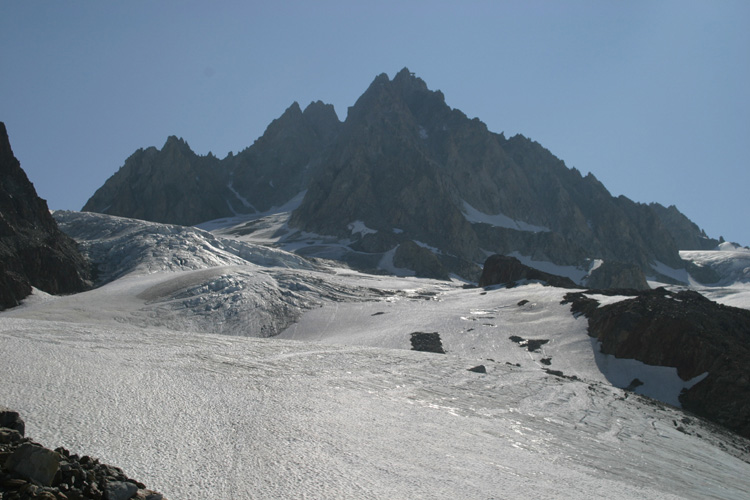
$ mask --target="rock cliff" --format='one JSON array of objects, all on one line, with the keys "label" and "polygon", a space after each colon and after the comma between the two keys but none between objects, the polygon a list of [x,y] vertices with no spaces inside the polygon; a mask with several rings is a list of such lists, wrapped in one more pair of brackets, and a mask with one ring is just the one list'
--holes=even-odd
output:
[{"label": "rock cliff", "polygon": [[44,200],[40,198],[12,152],[5,124],[0,121],[0,309],[16,306],[25,297],[31,293],[31,286],[49,293],[58,294],[78,292],[90,287],[90,272],[89,265],[78,251],[76,243],[59,230]]},{"label": "rock cliff", "polygon": [[620,358],[635,359],[651,365],[675,367],[680,378],[687,380],[704,375],[703,379],[679,396],[679,400],[685,409],[725,426],[745,437],[750,437],[750,316],[750,311],[718,304],[693,291],[672,292],[661,288],[647,291],[631,291],[635,296],[630,299],[599,307],[597,301],[581,292],[568,294],[566,298],[574,312],[583,313],[588,319],[588,334],[601,342],[601,352]]}]

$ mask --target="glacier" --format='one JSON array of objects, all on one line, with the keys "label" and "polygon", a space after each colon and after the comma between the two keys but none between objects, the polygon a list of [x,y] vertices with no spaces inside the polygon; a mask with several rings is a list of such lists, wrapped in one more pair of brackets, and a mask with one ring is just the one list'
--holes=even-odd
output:
[{"label": "glacier", "polygon": [[[0,313],[0,402],[22,413],[30,436],[44,445],[74,449],[117,465],[170,498],[610,498],[614,499],[747,498],[750,491],[750,442],[668,404],[643,396],[650,391],[671,387],[669,369],[647,375],[635,365],[624,366],[612,358],[604,369],[582,318],[575,318],[561,301],[565,291],[532,283],[514,288],[466,288],[463,283],[361,273],[322,259],[308,260],[285,251],[199,230],[68,211],[54,215],[100,268],[100,287],[80,294],[54,297],[37,291],[19,307]],[[409,334],[418,331],[439,333],[447,355],[410,351]],[[610,378],[624,374],[647,382],[632,392],[616,388]],[[547,342],[531,350],[511,340],[511,336]],[[481,363],[487,373],[468,371]]]}]

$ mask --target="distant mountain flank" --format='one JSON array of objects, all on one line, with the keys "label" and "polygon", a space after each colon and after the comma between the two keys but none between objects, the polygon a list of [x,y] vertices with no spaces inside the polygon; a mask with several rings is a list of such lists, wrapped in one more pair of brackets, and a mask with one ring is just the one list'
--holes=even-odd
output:
[{"label": "distant mountain flank", "polygon": [[[601,262],[639,267],[646,276],[673,283],[670,270],[685,269],[678,251],[713,248],[718,244],[675,208],[636,203],[623,196],[613,197],[591,173],[583,176],[539,144],[519,134],[511,138],[489,131],[484,123],[448,106],[441,91],[430,91],[425,82],[404,68],[392,79],[381,73],[348,111],[347,120],[340,122],[331,106],[318,101],[302,109],[295,101],[248,149],[223,159],[195,154],[184,141],[171,136],[161,150],[152,148],[138,150],[89,200],[82,210],[168,223],[190,225],[225,218],[225,224],[244,222],[247,236],[263,223],[250,226],[246,222],[276,215],[287,204],[283,228],[273,234],[275,244],[316,239],[315,244],[294,246],[300,254],[331,256],[368,271],[410,270],[420,276],[445,278],[453,274],[475,282],[488,254],[521,255],[528,263],[543,262],[578,270],[580,283]],[[288,202],[299,196],[297,203],[290,212]]]}]

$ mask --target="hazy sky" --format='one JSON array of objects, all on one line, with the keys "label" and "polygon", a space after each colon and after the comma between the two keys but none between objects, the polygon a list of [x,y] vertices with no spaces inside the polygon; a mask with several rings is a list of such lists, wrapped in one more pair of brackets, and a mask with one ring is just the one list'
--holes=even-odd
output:
[{"label": "hazy sky", "polygon": [[317,99],[334,105],[341,120],[378,73],[392,76],[406,66],[434,90],[443,90],[447,104],[485,122],[491,131],[525,135],[541,143],[570,167],[594,174],[614,194],[640,201],[675,205],[710,235],[750,245],[750,3],[746,1],[461,1],[305,1],[261,2],[134,0],[125,2],[0,0],[0,121],[6,122],[13,150],[41,196],[55,209],[79,209],[137,148],[163,145],[168,135],[182,136],[199,155],[211,152],[220,157],[246,148],[295,100],[303,107]]}]

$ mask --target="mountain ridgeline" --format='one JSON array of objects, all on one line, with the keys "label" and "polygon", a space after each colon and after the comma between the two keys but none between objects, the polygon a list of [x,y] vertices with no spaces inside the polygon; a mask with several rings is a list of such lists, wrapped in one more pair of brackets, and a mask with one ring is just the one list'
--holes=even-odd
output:
[{"label": "mountain ridgeline", "polygon": [[171,136],[162,149],[139,149],[88,201],[82,210],[154,221],[190,225],[239,214],[260,214],[279,207],[304,191],[304,197],[288,219],[288,229],[336,237],[347,244],[346,260],[373,271],[390,252],[393,266],[416,270],[418,275],[442,278],[455,274],[476,282],[488,254],[519,254],[531,260],[589,269],[594,259],[637,266],[648,276],[660,276],[654,268],[684,268],[678,250],[714,248],[717,244],[675,208],[636,203],[623,196],[613,197],[595,177],[570,168],[541,145],[519,134],[509,138],[489,131],[484,123],[448,106],[441,91],[433,91],[405,68],[392,79],[381,73],[348,111],[346,120],[340,123],[332,106],[314,101],[304,111],[294,102],[251,147],[223,159],[195,154],[183,140]]}]

